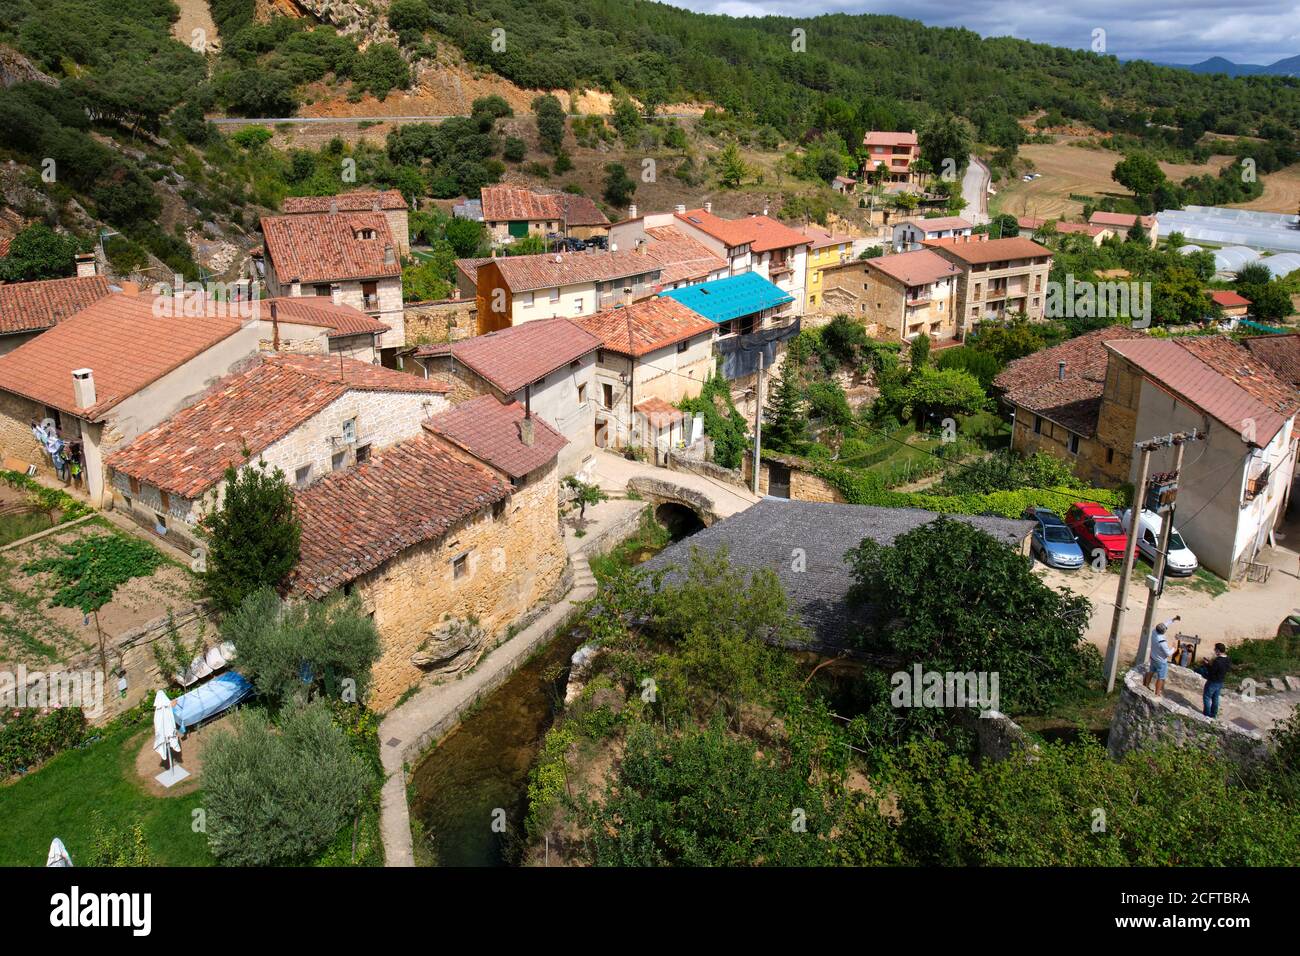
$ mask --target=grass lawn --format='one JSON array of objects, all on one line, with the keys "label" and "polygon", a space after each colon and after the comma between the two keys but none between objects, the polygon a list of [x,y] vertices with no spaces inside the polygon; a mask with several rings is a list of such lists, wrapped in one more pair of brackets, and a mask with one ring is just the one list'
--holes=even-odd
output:
[{"label": "grass lawn", "polygon": [[[1245,641],[1228,649],[1233,664],[1230,680],[1238,680],[1249,677],[1259,681],[1269,678],[1300,675],[1300,619],[1295,624],[1296,635],[1281,635],[1271,638]],[[1202,649],[1207,652],[1204,657],[1212,656],[1213,650],[1202,645]]]},{"label": "grass lawn", "polygon": [[214,865],[205,836],[191,830],[192,811],[202,805],[202,791],[170,799],[151,797],[136,781],[135,760],[152,728],[146,723],[113,730],[108,736],[85,747],[62,752],[36,771],[0,789],[0,866],[43,866],[52,837],[61,837],[76,864],[93,839],[92,811],[100,811],[106,824],[121,826],[140,820],[155,865],[176,866]]}]

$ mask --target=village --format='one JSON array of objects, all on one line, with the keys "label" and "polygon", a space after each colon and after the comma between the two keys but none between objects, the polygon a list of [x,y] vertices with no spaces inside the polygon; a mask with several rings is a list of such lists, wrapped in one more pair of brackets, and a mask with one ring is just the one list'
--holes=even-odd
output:
[{"label": "village", "polygon": [[[1058,94],[1008,115],[823,95],[836,81],[786,63],[809,115],[784,125],[772,110],[645,81],[676,49],[667,39],[605,90],[537,72],[536,51],[489,60],[457,12],[396,0],[321,12],[299,4],[185,5],[165,18],[172,46],[194,40],[212,86],[157,123],[62,102],[104,91],[0,35],[0,586],[0,865],[7,867],[1069,867],[1276,866],[1300,863],[1300,766],[1300,219],[1290,191],[1298,164],[1294,130],[1261,107],[1156,107],[1081,120]],[[69,159],[9,107],[25,96],[90,144]],[[618,32],[583,9],[583,43]],[[38,184],[44,153],[60,171]]]}]

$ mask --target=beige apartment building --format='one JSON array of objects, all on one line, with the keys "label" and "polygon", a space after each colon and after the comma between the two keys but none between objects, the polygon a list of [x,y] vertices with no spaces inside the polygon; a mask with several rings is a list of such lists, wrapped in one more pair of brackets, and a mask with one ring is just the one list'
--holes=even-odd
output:
[{"label": "beige apartment building", "polygon": [[1045,310],[1045,291],[1052,258],[1052,250],[1024,237],[988,239],[984,234],[927,241],[924,246],[958,266],[962,271],[958,281],[956,334],[961,338],[973,324],[985,319],[1005,319],[1022,313],[1032,320],[1043,320]]}]

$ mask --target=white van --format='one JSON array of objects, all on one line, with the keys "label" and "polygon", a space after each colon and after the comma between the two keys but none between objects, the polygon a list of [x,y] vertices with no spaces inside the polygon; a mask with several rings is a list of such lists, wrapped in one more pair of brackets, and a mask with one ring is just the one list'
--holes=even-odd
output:
[{"label": "white van", "polygon": [[[1166,574],[1174,576],[1187,576],[1193,574],[1199,566],[1197,557],[1187,546],[1175,526],[1171,532],[1168,551],[1166,558]],[[1143,509],[1140,513],[1139,530],[1136,547],[1154,566],[1158,551],[1163,522],[1162,516]],[[1121,523],[1126,533],[1129,531],[1131,508],[1120,513]]]}]

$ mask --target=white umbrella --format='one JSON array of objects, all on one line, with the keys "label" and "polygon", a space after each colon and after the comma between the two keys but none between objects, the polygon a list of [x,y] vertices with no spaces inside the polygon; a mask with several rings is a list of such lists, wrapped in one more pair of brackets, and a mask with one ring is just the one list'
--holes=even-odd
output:
[{"label": "white umbrella", "polygon": [[156,694],[154,702],[154,741],[153,748],[162,759],[168,759],[170,764],[169,751],[173,750],[179,753],[181,748],[177,734],[176,722],[171,702],[164,692],[160,690]]},{"label": "white umbrella", "polygon": [[66,848],[60,839],[56,837],[52,841],[47,857],[47,867],[72,867],[73,863]]}]

